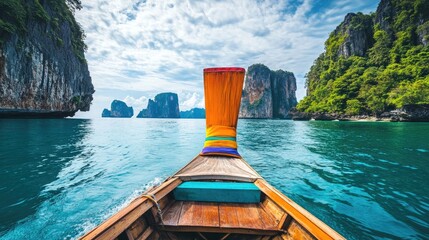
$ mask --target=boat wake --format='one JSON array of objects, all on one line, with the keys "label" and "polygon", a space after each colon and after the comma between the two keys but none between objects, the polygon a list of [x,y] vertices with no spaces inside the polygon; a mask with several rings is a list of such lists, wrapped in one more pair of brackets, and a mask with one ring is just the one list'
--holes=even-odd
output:
[{"label": "boat wake", "polygon": [[95,221],[88,220],[77,226],[75,230],[79,233],[71,239],[76,239],[94,228],[102,222],[110,217],[120,210],[124,208],[128,205],[136,198],[141,195],[146,191],[149,189],[159,185],[163,182],[165,178],[159,177],[157,177],[147,183],[140,188],[133,191],[129,196],[125,198],[125,200],[112,208],[108,209],[102,216]]}]

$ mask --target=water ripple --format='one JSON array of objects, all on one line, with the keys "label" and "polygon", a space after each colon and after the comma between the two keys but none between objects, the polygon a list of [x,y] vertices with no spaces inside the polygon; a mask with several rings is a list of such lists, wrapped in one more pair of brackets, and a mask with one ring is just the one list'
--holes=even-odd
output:
[{"label": "water ripple", "polygon": [[[184,119],[105,119],[83,120],[66,119],[62,120],[0,120],[0,161],[2,165],[0,169],[0,235],[2,239],[42,238],[49,236],[54,239],[73,239],[94,227],[123,207],[149,187],[158,184],[185,164],[201,150],[204,139],[205,121]],[[429,186],[427,179],[429,172],[427,165],[429,146],[427,140],[428,124],[412,123],[367,123],[345,122],[301,122],[270,120],[239,120],[238,139],[240,153],[260,174],[281,191],[349,239],[424,239],[429,231]]]}]

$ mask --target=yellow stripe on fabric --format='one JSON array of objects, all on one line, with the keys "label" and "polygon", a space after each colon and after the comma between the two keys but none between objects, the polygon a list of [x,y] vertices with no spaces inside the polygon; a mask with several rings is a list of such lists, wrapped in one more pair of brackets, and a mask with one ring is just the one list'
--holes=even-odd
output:
[{"label": "yellow stripe on fabric", "polygon": [[210,137],[214,136],[221,137],[236,137],[236,129],[233,127],[224,126],[218,125],[214,125],[209,127],[206,129],[206,137]]},{"label": "yellow stripe on fabric", "polygon": [[237,148],[237,143],[235,141],[225,140],[213,140],[211,141],[205,141],[204,146],[205,147],[224,147]]}]

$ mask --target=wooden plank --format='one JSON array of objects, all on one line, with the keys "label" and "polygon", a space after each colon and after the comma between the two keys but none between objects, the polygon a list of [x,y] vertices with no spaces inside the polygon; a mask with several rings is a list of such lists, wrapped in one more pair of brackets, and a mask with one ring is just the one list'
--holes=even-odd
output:
[{"label": "wooden plank", "polygon": [[126,231],[126,234],[128,238],[128,240],[135,240],[135,239],[132,234],[130,230],[128,228]]},{"label": "wooden plank", "polygon": [[178,225],[182,226],[187,225],[192,225],[193,215],[193,209],[194,205],[193,202],[183,202],[181,210],[180,217],[178,223]]},{"label": "wooden plank", "polygon": [[262,203],[262,205],[269,214],[273,216],[277,223],[281,223],[280,222],[283,217],[285,213],[285,211],[270,199],[267,197]]},{"label": "wooden plank", "polygon": [[147,228],[147,224],[145,220],[142,218],[140,218],[134,222],[127,231],[129,231],[131,234],[133,239],[135,239],[140,235],[141,235],[146,228]]},{"label": "wooden plank", "polygon": [[256,229],[234,228],[226,228],[218,227],[196,226],[164,226],[163,231],[180,232],[201,232],[222,233],[247,234],[260,235],[267,235],[272,236],[281,233],[277,230]]},{"label": "wooden plank", "polygon": [[276,203],[284,210],[294,219],[305,229],[315,237],[318,239],[346,239],[338,233],[320,220],[314,216],[297,204],[290,199],[285,196],[276,189],[270,185],[264,180],[259,179],[255,181],[255,185],[257,185],[263,193],[267,195],[270,199]]},{"label": "wooden plank", "polygon": [[181,213],[183,202],[181,201],[175,201],[172,205],[167,208],[163,214],[163,220],[165,225],[171,225],[175,226],[178,224]]},{"label": "wooden plank", "polygon": [[239,227],[243,228],[260,229],[264,229],[264,226],[259,216],[259,215],[256,204],[239,204],[236,208],[238,218],[239,226]]},{"label": "wooden plank", "polygon": [[277,223],[273,217],[266,212],[262,206],[261,204],[258,208],[258,211],[260,218],[264,225],[265,229],[281,229],[277,227]]},{"label": "wooden plank", "polygon": [[292,221],[289,228],[288,229],[288,234],[282,239],[291,240],[297,239],[304,240],[315,240],[316,238],[312,236],[312,235],[296,222],[297,221],[292,220]]},{"label": "wooden plank", "polygon": [[203,224],[204,226],[219,227],[219,207],[217,203],[203,203],[202,206],[202,216]]},{"label": "wooden plank", "polygon": [[[139,197],[133,201],[126,207],[108,219],[100,225],[80,238],[81,239],[89,240],[90,239],[113,239],[120,235],[123,232],[134,222],[154,205],[147,198],[143,197]],[[182,182],[179,178],[171,178],[159,186],[153,189],[147,193],[154,194],[159,199],[163,198]]]},{"label": "wooden plank", "polygon": [[197,226],[201,226],[203,223],[203,219],[202,210],[203,206],[202,203],[196,202],[190,202],[193,203],[192,214],[192,221],[191,225]]},{"label": "wooden plank", "polygon": [[237,214],[236,209],[237,204],[220,203],[219,206],[219,207],[220,227],[223,228],[234,227],[239,226],[238,218]]},{"label": "wooden plank", "polygon": [[148,238],[153,232],[154,230],[153,228],[149,226],[138,238],[135,239],[138,240],[144,240]]}]

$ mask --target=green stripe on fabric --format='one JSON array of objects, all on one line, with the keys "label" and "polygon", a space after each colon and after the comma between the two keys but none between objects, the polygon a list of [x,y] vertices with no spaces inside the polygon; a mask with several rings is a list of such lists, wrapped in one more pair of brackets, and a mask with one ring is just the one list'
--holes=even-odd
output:
[{"label": "green stripe on fabric", "polygon": [[205,141],[206,139],[206,141],[213,140],[225,140],[236,141],[236,138],[234,137],[217,137],[213,136],[211,137],[206,137]]}]

